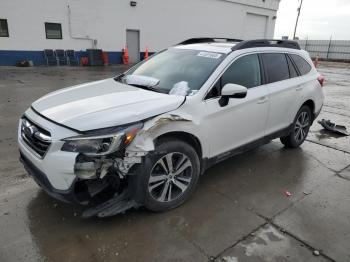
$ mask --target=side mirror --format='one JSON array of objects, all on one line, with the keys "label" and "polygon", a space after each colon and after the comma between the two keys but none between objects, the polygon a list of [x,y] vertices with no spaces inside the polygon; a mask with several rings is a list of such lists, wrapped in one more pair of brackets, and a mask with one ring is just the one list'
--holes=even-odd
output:
[{"label": "side mirror", "polygon": [[245,98],[247,94],[247,88],[243,86],[235,84],[229,84],[231,83],[227,84],[222,88],[221,95],[230,98]]},{"label": "side mirror", "polygon": [[221,97],[219,101],[220,106],[222,107],[227,105],[229,101],[230,98],[245,98],[247,94],[248,89],[246,87],[236,84],[227,83],[222,89],[221,92]]}]

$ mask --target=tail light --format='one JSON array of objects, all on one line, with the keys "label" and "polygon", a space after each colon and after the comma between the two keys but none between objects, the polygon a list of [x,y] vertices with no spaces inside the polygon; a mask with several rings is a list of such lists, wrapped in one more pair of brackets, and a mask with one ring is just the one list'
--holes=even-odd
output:
[{"label": "tail light", "polygon": [[317,79],[321,86],[322,88],[324,85],[325,79],[321,74],[320,77],[319,75]]}]

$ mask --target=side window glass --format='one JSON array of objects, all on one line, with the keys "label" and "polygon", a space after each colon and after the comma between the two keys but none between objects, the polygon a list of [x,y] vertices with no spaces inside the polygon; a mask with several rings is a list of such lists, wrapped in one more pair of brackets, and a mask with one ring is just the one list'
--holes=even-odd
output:
[{"label": "side window glass", "polygon": [[232,63],[230,67],[224,73],[221,78],[221,84],[222,88],[227,83],[237,84],[247,87],[245,88],[250,88],[255,87],[261,85],[261,79],[259,59],[257,54],[253,54],[251,55],[247,55],[238,59]]},{"label": "side window glass", "polygon": [[262,54],[263,59],[265,68],[266,68],[267,73],[268,83],[271,83],[284,80],[289,78],[289,70],[286,57],[285,54],[275,53],[272,53],[268,54]]},{"label": "side window glass", "polygon": [[208,94],[206,95],[205,99],[208,99],[218,97],[220,96],[221,91],[220,78],[212,88]]},{"label": "side window glass", "polygon": [[291,54],[290,56],[291,56],[296,65],[298,69],[302,76],[310,72],[311,71],[311,67],[309,63],[304,59],[298,55]]},{"label": "side window glass", "polygon": [[288,65],[290,74],[290,78],[293,78],[298,76],[298,74],[296,70],[294,65],[293,64],[290,58],[287,56]]}]

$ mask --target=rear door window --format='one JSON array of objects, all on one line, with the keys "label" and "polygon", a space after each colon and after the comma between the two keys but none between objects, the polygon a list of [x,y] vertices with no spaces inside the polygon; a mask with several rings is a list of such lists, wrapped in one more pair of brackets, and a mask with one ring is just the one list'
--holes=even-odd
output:
[{"label": "rear door window", "polygon": [[299,71],[301,75],[304,75],[310,72],[311,71],[311,67],[310,65],[305,59],[298,55],[292,54],[290,54]]},{"label": "rear door window", "polygon": [[272,83],[280,81],[287,79],[289,79],[289,70],[286,57],[285,54],[279,53],[271,53],[265,54],[267,53],[263,54],[262,55],[262,56],[265,68],[267,75],[267,81],[268,83]]}]

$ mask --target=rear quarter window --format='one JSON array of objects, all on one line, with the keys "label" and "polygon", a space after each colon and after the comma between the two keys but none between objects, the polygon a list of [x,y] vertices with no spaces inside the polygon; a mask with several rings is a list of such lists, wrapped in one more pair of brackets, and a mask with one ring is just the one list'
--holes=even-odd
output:
[{"label": "rear quarter window", "polygon": [[268,83],[271,83],[289,79],[289,69],[286,57],[286,55],[282,53],[268,53],[266,54],[262,54],[263,61],[264,65],[267,75],[267,79]]},{"label": "rear quarter window", "polygon": [[298,76],[298,74],[295,68],[295,67],[292,62],[290,57],[288,55],[287,58],[290,74],[290,78],[293,78]]},{"label": "rear quarter window", "polygon": [[292,54],[290,54],[290,55],[298,69],[301,75],[305,75],[311,71],[311,66],[305,59],[298,55]]}]

